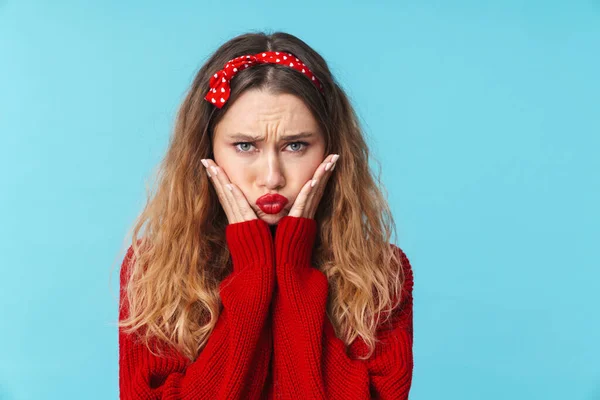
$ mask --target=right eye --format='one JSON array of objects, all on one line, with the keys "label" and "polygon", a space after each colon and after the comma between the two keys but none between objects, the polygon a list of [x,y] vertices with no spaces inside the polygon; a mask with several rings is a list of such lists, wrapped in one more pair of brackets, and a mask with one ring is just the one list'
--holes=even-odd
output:
[{"label": "right eye", "polygon": [[238,147],[238,145],[251,145],[251,143],[249,142],[237,142],[233,144],[234,147],[238,153],[245,153],[249,152],[245,150],[240,150]]}]

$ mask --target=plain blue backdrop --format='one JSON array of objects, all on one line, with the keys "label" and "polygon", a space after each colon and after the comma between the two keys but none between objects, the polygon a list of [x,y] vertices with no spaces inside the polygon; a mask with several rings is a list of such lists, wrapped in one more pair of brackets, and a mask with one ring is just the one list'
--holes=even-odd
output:
[{"label": "plain blue backdrop", "polygon": [[0,398],[8,400],[41,399],[116,399],[118,395],[117,299],[118,273],[126,233],[145,201],[145,185],[166,149],[176,111],[197,70],[220,43],[251,30],[286,31],[300,37],[324,56],[341,85],[346,89],[366,129],[374,157],[381,163],[382,176],[397,223],[399,244],[410,258],[415,273],[413,400],[600,399],[600,263],[599,259],[600,187],[600,1],[408,1],[398,2],[286,1],[168,2],[146,1],[0,1],[0,310]]}]

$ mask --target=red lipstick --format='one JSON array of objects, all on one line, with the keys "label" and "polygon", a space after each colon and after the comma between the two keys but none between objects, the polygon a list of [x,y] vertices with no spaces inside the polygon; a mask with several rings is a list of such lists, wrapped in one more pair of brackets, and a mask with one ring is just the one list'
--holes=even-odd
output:
[{"label": "red lipstick", "polygon": [[268,194],[264,195],[257,199],[256,203],[259,208],[264,212],[268,214],[276,214],[280,212],[288,202],[287,198],[279,194]]}]

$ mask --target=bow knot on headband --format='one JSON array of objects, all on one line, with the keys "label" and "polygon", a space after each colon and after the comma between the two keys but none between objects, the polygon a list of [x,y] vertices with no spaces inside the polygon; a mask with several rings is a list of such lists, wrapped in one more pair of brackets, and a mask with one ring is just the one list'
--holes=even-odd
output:
[{"label": "bow knot on headband", "polygon": [[294,69],[308,77],[315,85],[319,90],[323,91],[323,87],[320,81],[316,78],[312,72],[305,64],[292,54],[287,52],[266,51],[253,55],[246,55],[240,56],[228,61],[224,68],[216,72],[210,79],[210,88],[204,99],[214,104],[217,108],[221,108],[230,97],[230,81],[240,70],[245,69],[254,65],[270,63],[287,66]]}]

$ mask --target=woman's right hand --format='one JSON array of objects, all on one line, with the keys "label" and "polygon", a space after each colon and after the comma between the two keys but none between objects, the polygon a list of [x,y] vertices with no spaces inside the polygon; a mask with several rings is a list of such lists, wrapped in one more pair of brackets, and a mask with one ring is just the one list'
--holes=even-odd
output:
[{"label": "woman's right hand", "polygon": [[221,204],[226,214],[230,225],[231,224],[259,218],[249,204],[243,193],[236,185],[232,184],[223,169],[219,168],[213,160],[209,159],[202,159],[201,161],[205,167],[210,181],[212,181],[219,198]]}]

